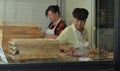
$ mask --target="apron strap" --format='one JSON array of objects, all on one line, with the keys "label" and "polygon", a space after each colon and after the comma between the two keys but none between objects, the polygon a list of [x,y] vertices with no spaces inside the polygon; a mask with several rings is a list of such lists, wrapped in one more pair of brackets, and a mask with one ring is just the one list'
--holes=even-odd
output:
[{"label": "apron strap", "polygon": [[53,29],[54,31],[55,29],[60,21],[61,21],[61,18],[59,18],[54,28]]}]

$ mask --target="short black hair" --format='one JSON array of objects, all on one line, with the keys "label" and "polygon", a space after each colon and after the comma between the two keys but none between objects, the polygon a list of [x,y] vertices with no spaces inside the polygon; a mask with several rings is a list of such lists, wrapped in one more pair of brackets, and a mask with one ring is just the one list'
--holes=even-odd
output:
[{"label": "short black hair", "polygon": [[60,16],[59,6],[57,5],[51,5],[46,9],[45,14],[47,17],[48,15],[48,11],[52,11],[53,13],[57,13],[57,11]]},{"label": "short black hair", "polygon": [[78,19],[79,20],[86,20],[89,14],[88,10],[84,8],[75,8],[72,13],[74,18]]}]

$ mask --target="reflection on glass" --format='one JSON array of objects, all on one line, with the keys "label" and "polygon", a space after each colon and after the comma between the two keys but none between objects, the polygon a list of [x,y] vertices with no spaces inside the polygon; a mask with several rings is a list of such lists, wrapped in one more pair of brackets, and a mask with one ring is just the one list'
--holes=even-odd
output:
[{"label": "reflection on glass", "polygon": [[[3,8],[0,13],[0,17],[2,17],[0,27],[0,44],[2,45],[2,49],[0,49],[0,55],[2,54],[2,50],[3,48],[4,53],[1,57],[1,61],[0,62],[1,64],[18,63],[42,63],[61,62],[68,62],[95,61],[101,61],[99,60],[105,61],[112,60],[113,58],[113,50],[114,46],[113,42],[114,38],[114,12],[113,1],[115,0],[99,0],[96,9],[94,9],[95,7],[95,0],[75,0],[77,1],[71,0],[44,0],[28,0],[22,1],[24,0],[19,1],[15,0],[6,0],[0,3],[0,5],[4,7]],[[73,22],[72,12],[74,8],[79,7],[85,8],[89,11],[89,15],[87,20],[86,21],[87,24],[85,26],[88,32],[88,40],[90,44],[91,45],[87,48],[83,49],[86,53],[87,54],[78,54],[74,55],[73,52],[64,51],[59,49],[60,46],[58,40],[55,39],[45,38],[41,36],[42,32],[40,31],[45,32],[49,22],[48,18],[46,18],[45,13],[46,8],[50,5],[54,5],[58,4],[60,7],[62,17],[66,22],[67,26],[71,25]],[[71,47],[70,43],[63,46],[64,47]],[[3,10],[4,12],[3,14],[2,12]],[[96,15],[94,14],[96,11]],[[86,45],[88,45],[87,42]]]},{"label": "reflection on glass", "polygon": [[[96,28],[96,38],[97,42],[96,40],[96,46],[101,49],[103,49],[108,52],[106,54],[105,56],[108,58],[113,58],[113,51],[114,43],[113,45],[114,41],[113,42],[114,38],[114,0],[107,1],[109,0],[103,1],[105,0],[100,0],[99,3],[99,5],[97,9],[97,19],[96,23],[97,21]],[[103,54],[99,53],[101,57],[101,55]]]}]

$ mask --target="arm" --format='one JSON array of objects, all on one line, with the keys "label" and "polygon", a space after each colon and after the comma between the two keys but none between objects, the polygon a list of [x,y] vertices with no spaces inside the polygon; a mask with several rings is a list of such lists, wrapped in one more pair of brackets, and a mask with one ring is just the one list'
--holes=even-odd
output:
[{"label": "arm", "polygon": [[79,48],[75,48],[71,46],[67,45],[60,44],[59,47],[59,49],[65,52],[69,53],[73,54],[72,53],[78,49]]},{"label": "arm", "polygon": [[55,35],[52,35],[44,33],[46,32],[41,32],[41,36],[45,38],[50,38],[55,39],[59,36]]},{"label": "arm", "polygon": [[55,39],[59,36],[56,35],[53,35],[47,34],[46,33],[45,38],[50,38]]},{"label": "arm", "polygon": [[59,40],[60,46],[59,44],[59,49],[65,51],[66,52],[70,52],[71,53],[75,51],[76,49],[70,45],[69,44],[68,40],[69,41],[70,32],[68,31],[71,31],[67,28],[63,31],[62,32],[57,38],[58,42]]}]

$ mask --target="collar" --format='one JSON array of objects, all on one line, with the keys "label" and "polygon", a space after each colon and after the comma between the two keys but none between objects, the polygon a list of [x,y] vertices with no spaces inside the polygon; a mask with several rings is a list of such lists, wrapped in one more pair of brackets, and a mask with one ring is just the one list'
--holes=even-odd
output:
[{"label": "collar", "polygon": [[[76,29],[74,23],[72,24],[72,28],[75,32],[79,32],[82,33]],[[83,36],[86,32],[86,28],[83,29],[85,30],[82,32]]]},{"label": "collar", "polygon": [[75,31],[79,31],[75,28],[74,22],[72,25],[72,29]]}]

